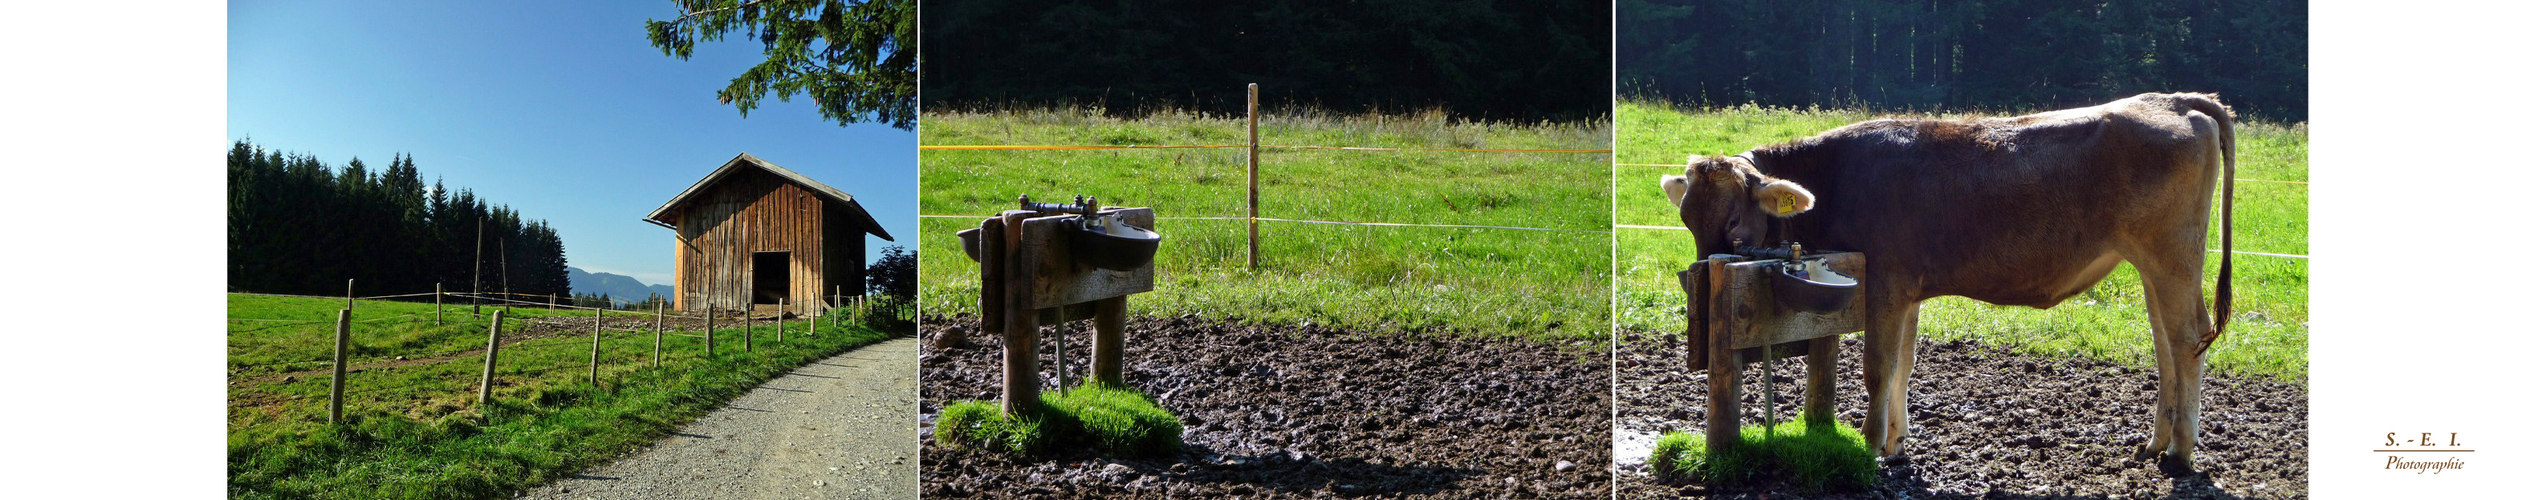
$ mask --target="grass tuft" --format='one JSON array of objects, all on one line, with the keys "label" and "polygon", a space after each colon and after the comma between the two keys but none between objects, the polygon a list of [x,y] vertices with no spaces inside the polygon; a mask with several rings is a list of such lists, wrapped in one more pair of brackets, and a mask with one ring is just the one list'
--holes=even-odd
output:
[{"label": "grass tuft", "polygon": [[936,428],[937,440],[953,447],[1011,453],[1022,456],[1045,456],[1059,449],[1087,448],[1103,455],[1132,457],[1155,457],[1175,453],[1182,444],[1183,425],[1177,416],[1159,407],[1146,396],[1130,388],[1093,384],[1041,396],[1038,418],[1022,419],[1003,415],[997,405],[980,401],[960,401],[942,409]]},{"label": "grass tuft", "polygon": [[1825,427],[1808,424],[1806,416],[1778,423],[1770,429],[1763,426],[1741,428],[1741,446],[1719,456],[1708,453],[1703,433],[1675,432],[1665,434],[1656,443],[1649,463],[1657,476],[1673,479],[1699,479],[1714,485],[1738,485],[1768,479],[1767,472],[1772,471],[1780,478],[1811,492],[1855,490],[1873,485],[1878,479],[1876,462],[1857,429],[1840,423]]}]

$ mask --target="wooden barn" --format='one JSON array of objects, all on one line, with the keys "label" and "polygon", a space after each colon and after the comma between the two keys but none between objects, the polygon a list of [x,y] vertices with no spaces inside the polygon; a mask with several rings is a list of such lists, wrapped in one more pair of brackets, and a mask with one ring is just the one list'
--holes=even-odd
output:
[{"label": "wooden barn", "polygon": [[742,152],[646,216],[645,221],[675,230],[675,307],[681,310],[710,309],[726,310],[753,305],[752,309],[768,310],[780,300],[806,307],[793,309],[814,314],[828,307],[838,288],[846,296],[860,296],[865,288],[865,233],[894,241],[852,195],[752,155]]}]

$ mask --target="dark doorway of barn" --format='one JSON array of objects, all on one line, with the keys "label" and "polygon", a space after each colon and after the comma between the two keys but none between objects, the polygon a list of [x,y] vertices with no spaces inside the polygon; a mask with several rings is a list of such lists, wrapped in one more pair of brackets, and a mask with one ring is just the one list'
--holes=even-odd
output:
[{"label": "dark doorway of barn", "polygon": [[771,305],[788,298],[788,293],[791,289],[790,272],[790,251],[758,252],[753,254],[752,263],[752,304]]}]

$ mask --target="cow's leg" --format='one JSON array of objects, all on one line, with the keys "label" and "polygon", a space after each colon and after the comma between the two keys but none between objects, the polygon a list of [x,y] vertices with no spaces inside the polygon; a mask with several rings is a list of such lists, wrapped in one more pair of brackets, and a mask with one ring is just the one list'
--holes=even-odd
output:
[{"label": "cow's leg", "polygon": [[2138,251],[2124,252],[2136,268],[2143,284],[2159,376],[2151,439],[2136,453],[2141,460],[2164,454],[2175,466],[2190,467],[2198,437],[2204,359],[2195,350],[2199,338],[2213,327],[2204,302],[2203,280],[2203,225],[2173,224],[2170,233]]},{"label": "cow's leg", "polygon": [[[2168,269],[2147,270],[2139,263],[2145,289],[2148,315],[2153,326],[2154,347],[2160,376],[2154,412],[2152,440],[2137,452],[2140,459],[2162,454],[2180,467],[2192,467],[2192,453],[2197,443],[2200,419],[2204,360],[2195,350],[2197,339],[2211,328],[2200,285],[2201,267],[2184,268],[2184,272]],[[2194,259],[2173,259],[2202,264],[2199,257]]]},{"label": "cow's leg", "polygon": [[1892,412],[1889,417],[1888,441],[1886,445],[1887,453],[1893,455],[1899,452],[1903,440],[1908,434],[1910,420],[1908,410],[1908,386],[1916,359],[1919,303],[1910,303],[1902,309],[1901,322],[1896,344],[1892,346],[1896,360],[1894,367]]},{"label": "cow's leg", "polygon": [[1898,454],[1906,428],[1905,403],[1906,383],[1914,357],[1915,323],[1918,302],[1881,289],[1866,287],[1866,307],[1864,369],[1865,386],[1869,402],[1862,428],[1867,443],[1880,457]]}]

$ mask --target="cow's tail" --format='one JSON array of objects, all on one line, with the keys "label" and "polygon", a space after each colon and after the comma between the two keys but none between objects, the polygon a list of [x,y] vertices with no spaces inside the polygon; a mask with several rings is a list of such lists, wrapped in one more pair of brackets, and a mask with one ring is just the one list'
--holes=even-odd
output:
[{"label": "cow's tail", "polygon": [[2221,255],[2217,279],[2213,328],[2201,336],[2195,354],[2200,358],[2227,329],[2233,308],[2233,227],[2235,172],[2236,167],[2233,125],[2234,118],[2229,109],[2210,95],[2191,95],[2190,107],[2214,118],[2219,125],[2223,164]]}]

